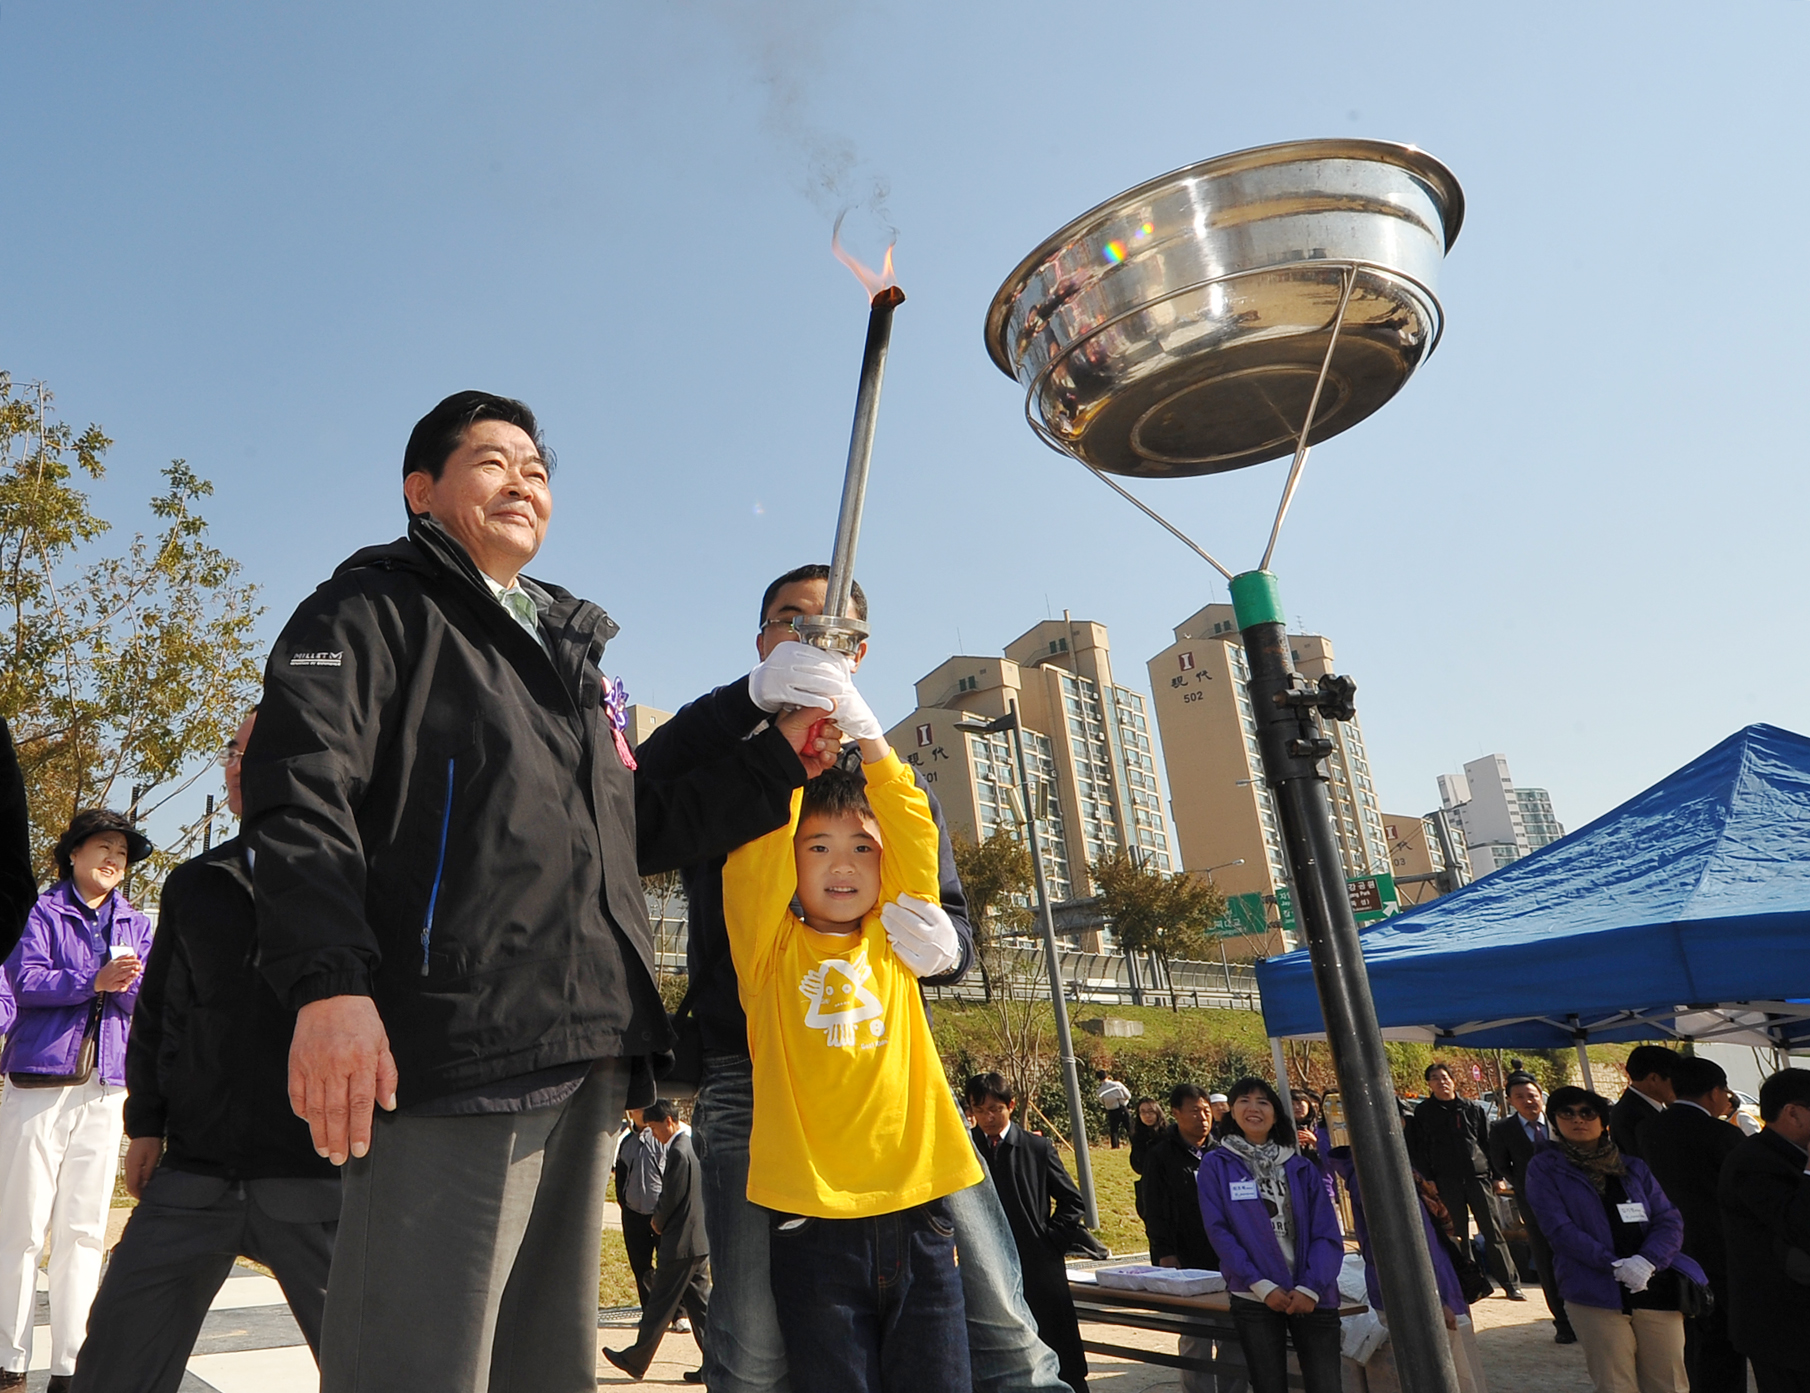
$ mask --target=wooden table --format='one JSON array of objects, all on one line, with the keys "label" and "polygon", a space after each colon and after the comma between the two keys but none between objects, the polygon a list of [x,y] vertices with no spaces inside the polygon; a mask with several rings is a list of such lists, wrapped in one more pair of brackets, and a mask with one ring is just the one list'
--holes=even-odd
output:
[{"label": "wooden table", "polygon": [[[1224,1291],[1188,1297],[1100,1287],[1091,1270],[1070,1270],[1070,1291],[1079,1321],[1155,1331],[1217,1342],[1217,1357],[1203,1359],[1093,1340],[1083,1340],[1083,1348],[1090,1352],[1189,1371],[1214,1373],[1242,1379],[1248,1375],[1231,1310],[1232,1295]],[[1363,1303],[1341,1305],[1340,1318],[1360,1314],[1369,1308]],[[1305,1387],[1297,1375],[1290,1373],[1290,1387]]]}]

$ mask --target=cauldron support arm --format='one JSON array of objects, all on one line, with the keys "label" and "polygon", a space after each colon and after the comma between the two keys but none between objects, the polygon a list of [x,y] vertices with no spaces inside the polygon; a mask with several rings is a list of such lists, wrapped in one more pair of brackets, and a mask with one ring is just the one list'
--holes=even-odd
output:
[{"label": "cauldron support arm", "polygon": [[1259,570],[1268,571],[1279,534],[1299,481],[1309,450],[1308,437],[1315,419],[1325,379],[1328,373],[1351,294],[1355,286],[1358,269],[1354,263],[1345,270],[1341,295],[1333,321],[1330,338],[1299,435],[1297,448]]},{"label": "cauldron support arm", "polygon": [[1229,582],[1232,578],[1232,573],[1212,556],[1159,514],[1102,472],[1089,466],[1084,466],[1099,479],[1176,537],[1222,574]]}]

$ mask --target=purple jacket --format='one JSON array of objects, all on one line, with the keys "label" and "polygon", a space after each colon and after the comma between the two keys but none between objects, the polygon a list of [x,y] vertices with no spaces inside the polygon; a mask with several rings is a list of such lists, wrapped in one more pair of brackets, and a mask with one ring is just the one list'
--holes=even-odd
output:
[{"label": "purple jacket", "polygon": [[[1554,1273],[1561,1294],[1567,1302],[1620,1311],[1623,1290],[1611,1271],[1616,1259],[1609,1220],[1603,1201],[1582,1169],[1570,1162],[1557,1146],[1549,1142],[1537,1150],[1526,1165],[1521,1192],[1554,1253]],[[1659,1272],[1671,1267],[1700,1284],[1706,1281],[1702,1268],[1681,1252],[1684,1220],[1642,1160],[1624,1155],[1627,1172],[1622,1181],[1629,1201],[1645,1204],[1648,1215],[1639,1251]]]},{"label": "purple jacket", "polygon": [[[1383,1310],[1383,1300],[1361,1195],[1349,1146],[1331,1151],[1327,1133],[1322,1128],[1318,1133],[1318,1144],[1333,1170],[1344,1178],[1351,1203],[1355,1230],[1365,1265],[1366,1288],[1369,1304],[1379,1312]],[[1432,1216],[1416,1196],[1442,1306],[1456,1316],[1470,1312],[1455,1267],[1433,1224]]]},{"label": "purple jacket", "polygon": [[1261,1198],[1232,1199],[1231,1184],[1252,1181],[1252,1172],[1234,1152],[1222,1146],[1207,1152],[1196,1177],[1203,1222],[1231,1292],[1248,1292],[1256,1282],[1266,1280],[1288,1290],[1304,1285],[1318,1295],[1320,1309],[1336,1309],[1340,1303],[1337,1281],[1343,1259],[1343,1242],[1335,1210],[1327,1197],[1321,1170],[1297,1152],[1290,1154],[1284,1165],[1294,1219],[1295,1270],[1289,1270]]},{"label": "purple jacket", "polygon": [[[63,1074],[74,1070],[95,994],[92,982],[109,956],[74,895],[71,883],[65,879],[39,897],[27,920],[23,936],[5,965],[18,1015],[0,1059],[0,1071]],[[98,1044],[98,1074],[102,1082],[124,1086],[127,1037],[139,987],[137,982],[122,992],[105,993]],[[111,942],[131,945],[142,962],[148,958],[152,934],[151,921],[115,891]]]},{"label": "purple jacket", "polygon": [[16,1004],[12,995],[9,978],[4,970],[0,970],[0,1038],[8,1034],[16,1018]]}]

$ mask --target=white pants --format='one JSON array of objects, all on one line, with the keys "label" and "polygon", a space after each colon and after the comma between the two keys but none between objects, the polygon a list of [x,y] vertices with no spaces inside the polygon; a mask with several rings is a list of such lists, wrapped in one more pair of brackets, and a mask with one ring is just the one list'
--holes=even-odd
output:
[{"label": "white pants", "polygon": [[51,1375],[73,1374],[100,1279],[111,1196],[118,1168],[126,1088],[103,1084],[94,1076],[84,1085],[26,1090],[8,1085],[0,1102],[0,1371],[24,1372],[30,1359],[37,1269],[47,1237],[49,1241]]}]

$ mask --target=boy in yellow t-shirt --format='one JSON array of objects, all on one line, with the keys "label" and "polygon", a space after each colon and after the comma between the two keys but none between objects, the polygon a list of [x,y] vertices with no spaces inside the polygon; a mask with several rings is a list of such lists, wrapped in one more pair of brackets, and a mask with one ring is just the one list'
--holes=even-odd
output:
[{"label": "boy in yellow t-shirt", "polygon": [[945,1196],[981,1181],[982,1172],[942,1071],[915,977],[890,946],[880,911],[904,898],[939,901],[938,835],[926,798],[862,706],[859,720],[839,702],[842,729],[861,738],[862,775],[831,768],[794,794],[791,823],[731,853],[722,874],[725,918],[749,1032],[755,1086],[747,1198],[773,1211],[770,1276],[792,1384],[797,1393],[966,1392],[971,1386],[964,1308]]}]

